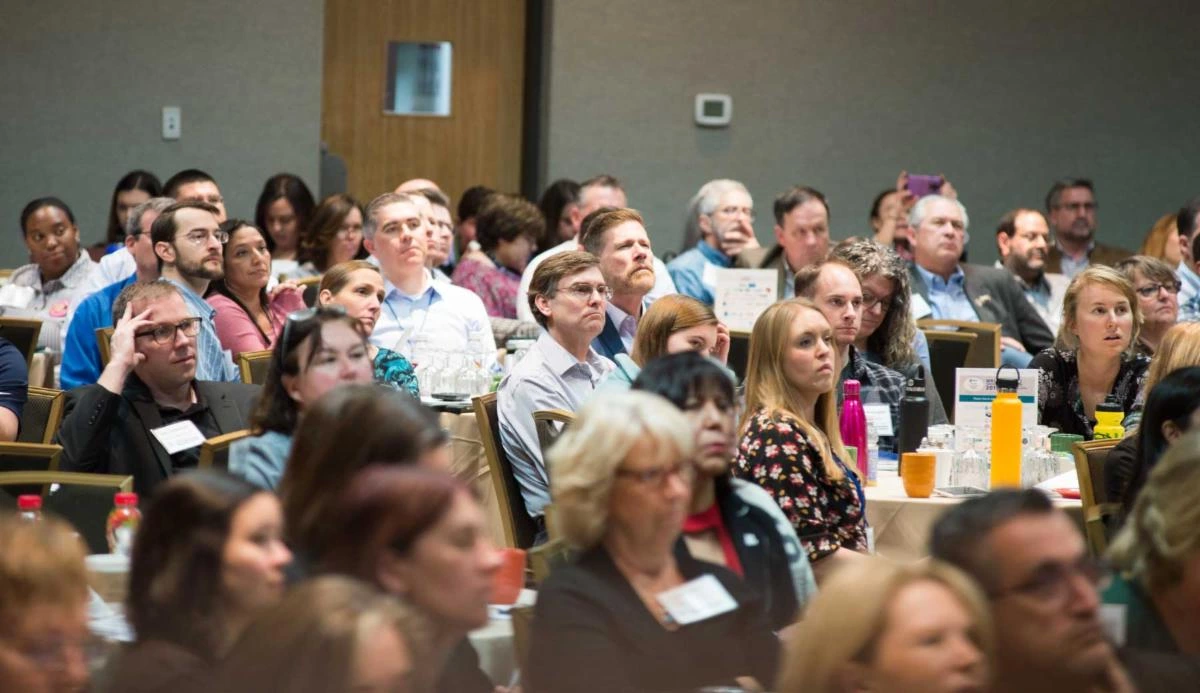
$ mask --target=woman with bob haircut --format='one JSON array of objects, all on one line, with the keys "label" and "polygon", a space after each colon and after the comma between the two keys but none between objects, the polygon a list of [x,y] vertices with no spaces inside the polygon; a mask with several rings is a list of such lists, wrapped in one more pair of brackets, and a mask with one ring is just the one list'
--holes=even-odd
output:
[{"label": "woman with bob haircut", "polygon": [[295,174],[279,173],[266,180],[255,207],[255,226],[266,232],[268,248],[272,255],[271,274],[281,280],[296,276],[299,266],[298,257],[305,233],[309,227],[315,205],[313,195],[304,182]]},{"label": "woman with bob haircut", "polygon": [[348,383],[372,383],[373,374],[368,355],[368,345],[357,321],[347,316],[343,310],[321,308],[303,310],[288,316],[281,337],[274,346],[265,382],[250,420],[250,428],[256,435],[235,442],[230,449],[228,466],[231,472],[256,486],[269,490],[277,488],[292,446],[293,437],[302,413],[337,386]]},{"label": "woman with bob haircut", "polygon": [[424,621],[404,605],[363,582],[340,576],[325,576],[309,580],[290,590],[280,603],[259,617],[246,631],[219,668],[217,689],[226,693],[328,693],[346,691],[366,693],[422,693],[431,689],[425,679],[427,664],[423,649],[426,634]]},{"label": "woman with bob haircut", "polygon": [[361,579],[400,599],[427,620],[430,632],[426,640],[437,663],[437,690],[456,693],[492,693],[494,685],[479,668],[478,657],[466,636],[489,622],[488,602],[493,580],[501,564],[500,554],[491,543],[482,509],[466,484],[441,471],[417,468],[374,465],[356,474],[324,519],[330,525],[329,540],[313,558],[321,572],[349,575]]},{"label": "woman with bob haircut", "polygon": [[614,360],[616,367],[607,377],[606,383],[628,387],[637,377],[642,367],[661,355],[694,352],[710,356],[723,364],[727,362],[730,346],[729,330],[718,321],[711,307],[694,298],[680,294],[671,294],[654,301],[645,311],[639,323],[630,354],[617,354]]},{"label": "woman with bob haircut", "polygon": [[992,648],[990,609],[982,592],[968,577],[950,565],[934,560],[903,565],[872,557],[848,567],[830,579],[813,602],[788,643],[781,675],[779,693],[855,693],[880,690],[890,693],[952,693],[987,690]]},{"label": "woman with bob haircut", "polygon": [[1125,605],[1125,645],[1134,648],[1195,656],[1200,655],[1200,530],[1200,439],[1200,432],[1191,432],[1177,441],[1151,471],[1127,521],[1110,548],[1110,556],[1119,573],[1102,597],[1105,603]]},{"label": "woman with bob haircut", "polygon": [[353,260],[363,260],[368,256],[362,244],[363,236],[363,208],[355,198],[339,192],[326,198],[315,208],[309,228],[301,243],[299,257],[301,264],[295,276],[319,276],[335,265]]},{"label": "woman with bob haircut", "polygon": [[1115,396],[1126,416],[1141,408],[1144,379],[1151,360],[1135,351],[1142,322],[1140,305],[1132,284],[1123,274],[1107,266],[1091,265],[1073,277],[1064,297],[1062,320],[1055,344],[1036,355],[1028,367],[1040,370],[1038,406],[1040,424],[1057,428],[1062,432],[1081,435],[1088,440],[1092,439],[1096,407],[1110,395]]},{"label": "woman with bob haircut", "polygon": [[283,522],[276,496],[216,470],[198,470],[175,476],[158,488],[135,537],[131,558],[126,615],[136,634],[136,641],[113,662],[109,691],[212,691],[213,668],[257,615],[280,600],[285,586],[284,571],[292,556],[282,540]]},{"label": "woman with bob haircut", "polygon": [[731,476],[730,469],[736,442],[737,399],[733,380],[717,361],[691,351],[663,356],[649,362],[633,384],[633,389],[665,397],[687,417],[695,437],[696,451],[693,461],[696,470],[689,513],[683,528],[684,543],[693,557],[721,565],[739,575],[760,596],[772,628],[779,631],[794,623],[798,610],[815,592],[815,582],[810,564],[795,531],[777,504],[761,487]]},{"label": "woman with bob haircut", "polygon": [[462,257],[454,269],[452,280],[455,285],[468,289],[480,297],[491,317],[517,319],[517,300],[523,300],[519,293],[521,275],[529,261],[538,239],[543,235],[545,223],[540,210],[534,205],[521,197],[497,193],[489,197],[475,219],[476,237],[481,249],[479,253],[470,253]]},{"label": "woman with bob haircut", "polygon": [[740,426],[740,439],[733,473],[766,489],[787,515],[807,552],[819,582],[840,563],[853,560],[867,549],[864,499],[859,478],[843,461],[846,457],[839,431],[835,387],[838,375],[832,329],[823,314],[807,299],[797,298],[774,303],[757,319],[751,334],[746,382],[746,408]]},{"label": "woman with bob haircut", "polygon": [[[549,450],[552,490],[563,539],[581,553],[573,564],[555,568],[539,590],[525,678],[531,690],[579,692],[692,690],[706,686],[733,685],[738,678],[750,677],[768,688],[773,683],[779,647],[756,596],[732,573],[719,566],[694,559],[679,540],[690,501],[696,440],[686,417],[667,401],[649,393],[632,391],[596,394],[578,413],[576,420]],[[700,578],[732,608],[694,622],[680,623],[656,596]]]}]

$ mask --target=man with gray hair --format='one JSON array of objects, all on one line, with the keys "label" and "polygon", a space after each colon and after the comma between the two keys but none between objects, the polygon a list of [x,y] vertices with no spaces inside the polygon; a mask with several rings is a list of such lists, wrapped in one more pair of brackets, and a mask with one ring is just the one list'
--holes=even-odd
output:
[{"label": "man with gray hair", "polygon": [[913,293],[911,305],[914,319],[931,318],[973,322],[978,321],[1000,323],[1002,330],[1001,361],[1003,365],[1026,368],[1035,354],[1053,343],[1054,336],[1023,292],[1013,275],[1001,269],[959,262],[967,240],[968,216],[965,208],[959,200],[939,195],[930,195],[921,198],[910,211],[908,232],[914,255],[910,276]]},{"label": "man with gray hair", "polygon": [[700,235],[697,244],[668,263],[667,268],[678,292],[695,298],[709,305],[713,305],[716,274],[714,269],[729,268],[744,249],[759,247],[753,228],[754,214],[752,198],[743,183],[728,179],[715,179],[701,187],[689,208],[696,213],[695,221]]}]

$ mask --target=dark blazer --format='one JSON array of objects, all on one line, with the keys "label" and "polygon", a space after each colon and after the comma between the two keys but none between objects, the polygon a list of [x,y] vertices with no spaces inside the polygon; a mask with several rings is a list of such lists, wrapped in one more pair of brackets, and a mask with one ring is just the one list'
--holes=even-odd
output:
[{"label": "dark blazer", "polygon": [[688,691],[710,685],[730,685],[737,676],[753,676],[770,691],[774,682],[780,646],[753,594],[736,576],[723,568],[693,559],[679,541],[674,554],[685,581],[711,573],[739,605],[738,609],[669,631],[656,620],[601,545],[584,552],[576,563],[556,568],[540,588],[535,612],[526,673],[527,689],[537,693],[607,693],[611,691]]},{"label": "dark blazer", "polygon": [[627,353],[617,327],[610,316],[606,312],[604,329],[593,341],[591,347],[600,355],[614,361],[617,354],[623,354]]},{"label": "dark blazer", "polygon": [[[1106,245],[1096,242],[1089,256],[1089,263],[1111,266],[1124,259],[1134,255],[1130,251],[1117,247]],[[1044,271],[1050,273],[1061,273],[1062,253],[1056,244],[1051,244],[1047,251]]]},{"label": "dark blazer", "polygon": [[777,244],[769,248],[756,248],[743,250],[734,260],[734,266],[739,268],[754,269],[774,269],[777,273],[777,300],[785,297],[785,288],[787,274],[782,246]]},{"label": "dark blazer", "polygon": [[[125,394],[115,395],[97,383],[68,391],[63,419],[55,440],[63,446],[60,468],[64,471],[133,475],[136,492],[146,498],[155,487],[173,473],[170,457],[150,432],[163,424],[156,405],[151,402],[131,401]],[[194,381],[197,391],[207,403],[222,435],[246,428],[260,388],[253,384]]]},{"label": "dark blazer", "polygon": [[[1020,342],[1030,354],[1036,354],[1053,344],[1054,336],[1031,303],[1026,298],[1015,277],[1005,270],[962,262],[965,291],[973,305],[980,321],[997,323],[1001,325],[1003,336],[1013,338]],[[928,303],[929,291],[923,278],[914,265],[910,263],[909,269],[912,291],[919,293]]]}]

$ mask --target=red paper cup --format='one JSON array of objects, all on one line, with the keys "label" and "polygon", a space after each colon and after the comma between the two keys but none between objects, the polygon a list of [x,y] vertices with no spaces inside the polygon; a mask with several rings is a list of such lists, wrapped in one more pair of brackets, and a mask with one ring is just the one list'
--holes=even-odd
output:
[{"label": "red paper cup", "polygon": [[526,554],[524,550],[512,548],[501,548],[502,564],[493,579],[489,603],[506,605],[510,605],[516,602],[524,586],[525,580]]}]

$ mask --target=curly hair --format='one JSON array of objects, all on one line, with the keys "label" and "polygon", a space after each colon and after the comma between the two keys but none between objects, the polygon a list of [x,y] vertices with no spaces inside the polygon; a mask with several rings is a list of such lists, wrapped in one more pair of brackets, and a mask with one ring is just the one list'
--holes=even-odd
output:
[{"label": "curly hair", "polygon": [[888,367],[894,368],[918,362],[913,345],[917,328],[910,309],[911,296],[908,270],[904,260],[891,249],[870,239],[851,239],[841,241],[831,250],[830,257],[843,260],[853,269],[860,282],[869,277],[877,275],[891,281],[894,289],[889,309],[875,332],[867,338],[867,350],[880,356]]}]

